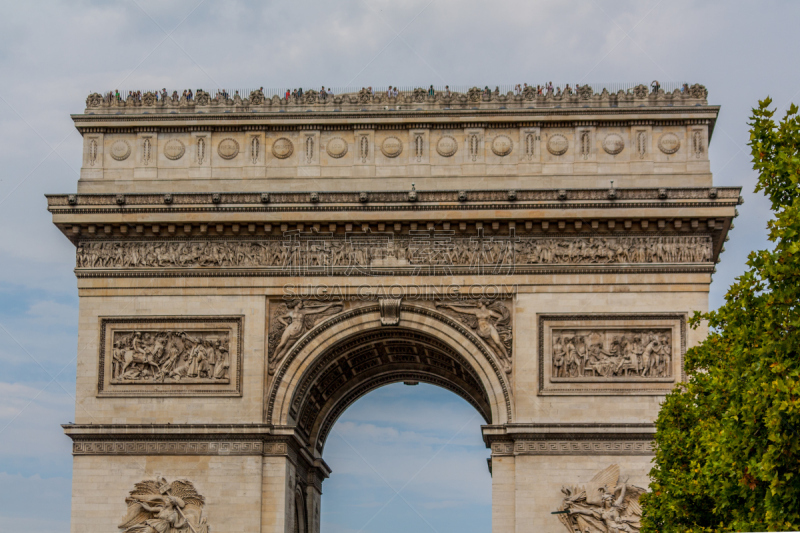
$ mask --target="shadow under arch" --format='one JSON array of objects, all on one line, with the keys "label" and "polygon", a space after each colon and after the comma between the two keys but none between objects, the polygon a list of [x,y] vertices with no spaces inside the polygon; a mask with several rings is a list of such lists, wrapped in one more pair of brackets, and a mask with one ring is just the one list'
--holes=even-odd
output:
[{"label": "shadow under arch", "polygon": [[329,431],[342,412],[357,399],[380,386],[401,381],[418,381],[440,386],[457,394],[474,406],[489,424],[503,424],[511,421],[513,400],[508,378],[492,351],[464,324],[430,307],[405,303],[400,308],[401,318],[398,326],[382,326],[378,305],[372,304],[349,310],[322,322],[303,336],[289,352],[277,369],[267,390],[265,421],[276,426],[293,427],[307,440],[311,452],[320,457]]}]

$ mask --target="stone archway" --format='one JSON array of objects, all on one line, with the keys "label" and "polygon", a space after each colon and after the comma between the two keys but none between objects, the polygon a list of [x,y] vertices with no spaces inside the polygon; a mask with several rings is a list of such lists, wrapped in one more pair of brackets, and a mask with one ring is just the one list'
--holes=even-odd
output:
[{"label": "stone archway", "polygon": [[412,303],[403,303],[400,307],[400,320],[396,326],[382,325],[380,305],[370,304],[354,308],[323,321],[300,338],[278,367],[267,390],[265,421],[276,426],[291,426],[308,444],[308,451],[320,458],[330,428],[342,412],[357,399],[375,388],[394,382],[417,381],[438,385],[461,396],[479,411],[488,424],[504,424],[511,421],[513,399],[509,377],[493,352],[472,330],[460,322],[432,308]]}]

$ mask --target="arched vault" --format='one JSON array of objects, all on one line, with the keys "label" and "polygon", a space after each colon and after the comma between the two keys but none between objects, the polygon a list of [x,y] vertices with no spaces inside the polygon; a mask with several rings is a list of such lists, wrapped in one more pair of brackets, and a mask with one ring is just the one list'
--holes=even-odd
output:
[{"label": "arched vault", "polygon": [[441,386],[459,395],[475,407],[488,424],[502,424],[511,421],[512,397],[507,376],[491,350],[464,324],[431,308],[404,303],[401,308],[401,318],[398,326],[382,326],[378,305],[369,305],[356,308],[326,320],[304,335],[290,351],[274,375],[268,390],[266,421],[277,426],[293,426],[306,438],[315,454],[320,455],[329,432],[336,420],[347,407],[360,397],[380,386],[400,381],[418,381]]}]

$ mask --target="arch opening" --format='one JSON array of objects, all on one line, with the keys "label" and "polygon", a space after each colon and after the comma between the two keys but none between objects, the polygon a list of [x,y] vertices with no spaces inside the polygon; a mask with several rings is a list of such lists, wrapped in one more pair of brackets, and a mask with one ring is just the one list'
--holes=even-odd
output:
[{"label": "arch opening", "polygon": [[317,453],[321,454],[333,424],[352,403],[376,388],[396,382],[420,382],[438,386],[451,391],[464,399],[477,410],[487,423],[491,423],[492,413],[489,395],[478,374],[467,359],[448,343],[427,333],[405,328],[384,328],[357,333],[339,342],[308,368],[298,383],[290,411],[298,429],[314,443]]},{"label": "arch opening", "polygon": [[387,531],[405,531],[433,527],[437,530],[486,531],[491,528],[492,481],[487,466],[487,451],[480,431],[481,415],[469,402],[448,390],[424,383],[411,387],[395,383],[371,391],[351,404],[335,423],[325,448],[325,461],[330,464],[332,472],[321,497],[321,532],[341,529]]}]

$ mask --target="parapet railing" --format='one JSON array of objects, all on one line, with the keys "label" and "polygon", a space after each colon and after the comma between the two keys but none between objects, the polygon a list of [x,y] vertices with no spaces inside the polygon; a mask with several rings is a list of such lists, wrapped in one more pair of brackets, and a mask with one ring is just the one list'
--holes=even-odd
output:
[{"label": "parapet railing", "polygon": [[508,86],[489,88],[440,87],[391,89],[387,87],[375,88],[370,87],[323,90],[289,91],[254,89],[217,90],[211,93],[201,89],[192,92],[136,91],[121,93],[114,91],[105,94],[91,93],[86,100],[86,113],[130,113],[151,112],[205,112],[305,110],[345,110],[414,109],[424,110],[461,108],[492,109],[536,107],[634,107],[639,106],[706,105],[708,92],[704,85],[673,84],[654,86],[628,84],[561,86],[514,86],[508,91]]}]

